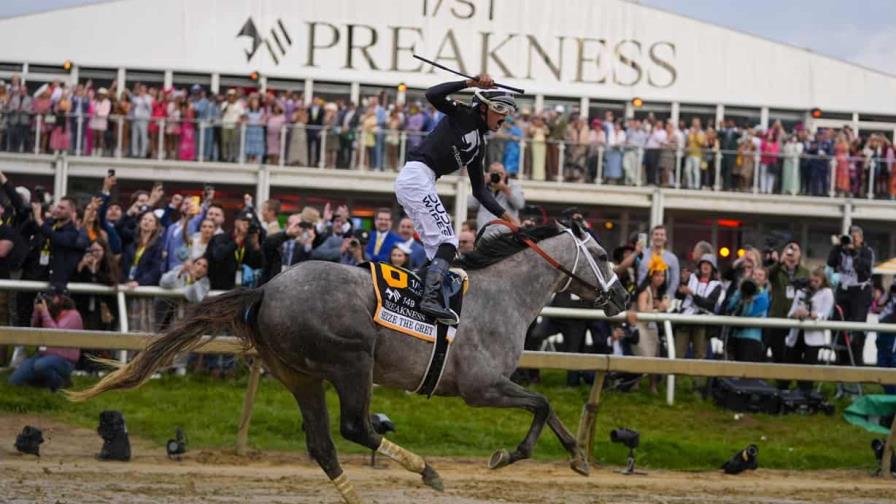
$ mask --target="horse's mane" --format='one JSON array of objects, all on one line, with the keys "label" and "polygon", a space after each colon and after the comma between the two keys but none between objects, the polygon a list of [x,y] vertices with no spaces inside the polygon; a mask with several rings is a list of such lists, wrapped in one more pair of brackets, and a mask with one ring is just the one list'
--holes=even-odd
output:
[{"label": "horse's mane", "polygon": [[[483,237],[476,242],[475,250],[465,254],[454,261],[454,265],[469,270],[481,269],[498,262],[517,253],[527,247],[516,234],[508,233],[502,233],[487,237]],[[545,225],[527,229],[520,229],[519,234],[528,237],[537,242],[560,234],[562,230],[555,225]]]}]

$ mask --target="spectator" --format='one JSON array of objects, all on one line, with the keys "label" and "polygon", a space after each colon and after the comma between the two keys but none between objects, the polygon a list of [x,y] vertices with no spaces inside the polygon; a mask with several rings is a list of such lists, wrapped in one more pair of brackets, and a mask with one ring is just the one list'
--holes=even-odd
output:
[{"label": "spectator", "polygon": [[586,163],[588,146],[590,138],[590,132],[587,125],[586,118],[580,116],[575,118],[567,127],[565,135],[566,151],[563,169],[563,180],[573,182],[584,182],[586,173]]},{"label": "spectator", "polygon": [[[798,290],[793,298],[792,305],[787,313],[787,317],[802,320],[825,320],[829,318],[834,306],[834,297],[823,268],[815,268],[809,277],[807,286]],[[818,355],[821,348],[828,342],[824,330],[811,329],[801,330],[793,327],[786,338],[787,354],[787,362],[814,365],[819,363]],[[813,387],[812,382],[804,381],[799,383],[799,388],[805,392],[811,391]],[[782,383],[778,385],[789,388],[789,382]]]},{"label": "spectator", "polygon": [[[728,310],[732,315],[740,317],[766,318],[769,304],[769,297],[766,288],[767,272],[762,266],[758,266],[753,269],[752,278],[745,278],[734,294],[728,301]],[[755,362],[765,361],[765,353],[762,341],[762,332],[760,328],[754,327],[731,328],[731,335],[728,339],[728,356],[736,361]]]},{"label": "spectator", "polygon": [[281,272],[299,262],[311,259],[311,254],[316,236],[315,228],[313,224],[302,219],[302,214],[293,214],[288,217],[286,229],[267,237],[263,244],[263,268],[261,283],[265,283]]},{"label": "spectator", "polygon": [[376,211],[374,224],[375,228],[370,234],[370,240],[366,247],[365,253],[375,262],[388,262],[392,247],[402,241],[402,237],[392,230],[392,217],[391,210],[387,208],[381,208]]},{"label": "spectator", "polygon": [[800,194],[802,190],[800,186],[801,181],[800,170],[800,157],[803,151],[803,144],[799,142],[796,135],[788,135],[786,142],[782,148],[782,153],[784,158],[782,172],[782,184],[781,193],[792,195]]},{"label": "spectator", "polygon": [[[360,118],[354,102],[349,102],[346,108],[337,117],[339,149],[336,164],[337,168],[349,168],[352,163],[352,152],[356,134],[356,131]],[[407,142],[409,149],[415,140],[415,136],[409,135]],[[409,130],[410,120],[405,130]]]},{"label": "spectator", "polygon": [[270,235],[279,232],[281,229],[278,218],[281,208],[281,202],[276,199],[268,199],[262,203],[261,210],[261,221],[267,235]]},{"label": "spectator", "polygon": [[72,103],[68,97],[63,96],[55,105],[53,108],[54,119],[52,125],[50,136],[50,149],[57,154],[68,151],[71,145],[71,140],[72,132],[70,128],[70,123],[66,118],[71,111]]},{"label": "spectator", "polygon": [[[669,265],[665,263],[661,256],[657,255],[651,260],[647,271],[646,280],[641,283],[635,297],[636,301],[634,309],[638,313],[652,313],[669,311],[669,298],[666,293],[668,284],[667,277],[667,272]],[[639,340],[634,349],[636,355],[644,357],[657,357],[659,353],[659,339],[657,323],[653,322],[637,321]],[[650,388],[652,395],[657,393],[657,377],[652,374]]]},{"label": "spectator", "polygon": [[459,242],[458,251],[461,254],[469,253],[475,250],[475,244],[476,236],[474,232],[469,230],[461,231],[458,237]]},{"label": "spectator", "polygon": [[314,97],[311,105],[308,110],[308,128],[307,133],[309,166],[317,166],[320,159],[320,138],[325,112],[323,99],[319,97]]},{"label": "spectator", "polygon": [[851,188],[850,161],[849,157],[850,153],[850,145],[846,134],[842,133],[837,135],[834,147],[835,169],[834,167],[835,179],[835,194],[842,197],[851,195]]},{"label": "spectator", "polygon": [[752,129],[747,129],[742,138],[738,147],[735,163],[734,177],[736,181],[736,190],[743,192],[748,192],[752,190],[755,167],[755,154],[756,148],[753,139],[753,134]]},{"label": "spectator", "polygon": [[148,95],[146,86],[138,83],[135,87],[135,94],[131,98],[131,110],[132,114],[131,129],[131,155],[140,158],[146,158],[149,147],[148,126],[152,116],[153,104],[152,97]]},{"label": "spectator", "polygon": [[[877,356],[877,366],[880,367],[892,368],[896,367],[896,334],[892,333],[878,333],[876,338]],[[889,291],[881,305],[879,316],[879,323],[896,323],[896,284],[891,284]],[[896,383],[884,384],[884,392],[891,395],[896,394]]]},{"label": "spectator", "polygon": [[706,138],[699,118],[695,117],[692,120],[692,124],[687,134],[687,156],[685,166],[685,173],[686,187],[690,189],[700,189],[701,185],[701,167],[703,160],[703,148],[706,142]]},{"label": "spectator", "polygon": [[299,166],[303,167],[310,166],[308,159],[308,142],[307,131],[308,115],[307,110],[300,106],[295,108],[291,118],[292,124],[289,132],[290,136],[287,152],[286,164],[290,166]]},{"label": "spectator", "polygon": [[395,107],[390,110],[386,126],[387,130],[385,138],[387,166],[391,171],[397,171],[399,164],[400,136],[401,122],[402,124],[401,114],[398,108]]},{"label": "spectator", "polygon": [[214,236],[208,245],[205,256],[208,260],[209,268],[208,275],[212,290],[228,290],[238,286],[251,285],[253,278],[248,278],[248,274],[257,269],[262,268],[263,258],[259,241],[260,237],[260,229],[253,229],[250,234],[250,225],[255,218],[254,213],[250,210],[243,209],[236,217],[232,234],[221,233]]},{"label": "spectator", "polygon": [[[109,247],[101,241],[95,241],[89,247],[78,265],[72,280],[77,282],[97,284],[109,286],[117,286],[119,282],[119,273],[113,262]],[[83,321],[84,328],[91,330],[116,330],[115,326],[117,307],[111,301],[115,298],[96,294],[86,293],[74,296],[75,303]]]},{"label": "spectator", "polygon": [[545,173],[546,153],[546,141],[548,137],[549,130],[545,124],[543,116],[537,115],[532,118],[527,132],[527,136],[531,153],[531,167],[530,180],[543,181],[546,179]]},{"label": "spectator", "polygon": [[180,142],[177,148],[177,159],[191,161],[196,160],[197,149],[196,145],[197,141],[196,136],[196,118],[197,114],[190,100],[186,100],[181,97],[178,100],[178,105],[180,109]]},{"label": "spectator", "polygon": [[[761,141],[761,151],[762,155],[760,159],[759,174],[759,192],[763,194],[771,194],[775,192],[776,183],[780,169],[779,161],[780,145],[779,128],[773,127],[766,132]],[[776,124],[780,127],[780,122]]]},{"label": "spectator", "polygon": [[34,120],[34,135],[40,130],[40,144],[36,146],[39,153],[47,153],[48,149],[50,133],[56,122],[56,114],[53,109],[54,103],[51,98],[51,92],[49,88],[45,88],[41,91],[38,91],[32,101],[32,112],[35,117],[41,117],[41,121]]},{"label": "spectator", "polygon": [[272,113],[267,117],[265,127],[266,131],[267,161],[268,164],[275,165],[279,163],[281,151],[284,147],[281,140],[283,137],[282,130],[285,126],[286,121],[286,117],[280,104],[275,102],[272,108]]},{"label": "spectator", "polygon": [[223,227],[225,223],[225,216],[223,207],[219,204],[215,203],[210,203],[206,212],[206,218],[212,221],[215,226],[214,234],[217,235],[223,233]]},{"label": "spectator", "polygon": [[[779,260],[768,269],[770,302],[769,317],[774,318],[786,318],[792,309],[796,294],[803,287],[802,282],[809,281],[809,270],[801,264],[801,249],[798,243],[790,240],[783,249]],[[769,328],[764,331],[766,346],[771,350],[773,362],[780,363],[785,362],[785,339],[789,336],[790,329]]]},{"label": "spectator", "polygon": [[372,260],[365,251],[367,243],[356,237],[349,237],[344,238],[342,246],[340,250],[341,253],[339,262],[342,264],[354,266]]},{"label": "spectator", "polygon": [[322,158],[318,165],[329,168],[335,167],[339,152],[338,134],[337,123],[339,110],[337,104],[330,102],[325,105],[324,119],[322,129],[327,136],[326,141],[322,140],[326,145],[322,146],[323,151]]},{"label": "spectator", "polygon": [[[67,348],[50,347],[37,350],[38,354],[22,361],[8,378],[9,384],[17,386],[25,385],[46,388],[54,391],[71,386],[70,375],[80,357],[80,351],[76,348]],[[53,329],[83,330],[82,320],[71,298],[62,290],[56,288],[51,295],[40,296],[34,305],[30,326]]]},{"label": "spectator", "polygon": [[[325,206],[323,218],[314,225],[315,235],[310,259],[339,262],[342,252],[342,246],[346,238],[351,236],[352,226],[348,221],[349,211],[345,205],[340,205],[335,213],[332,209],[332,205],[328,202]],[[308,221],[314,224],[313,220]]]},{"label": "spectator", "polygon": [[257,96],[251,96],[248,101],[248,108],[245,112],[245,123],[246,127],[245,142],[245,150],[244,154],[247,162],[252,163],[262,163],[265,152],[264,122],[265,123],[264,111],[260,106],[259,100]]},{"label": "spectator", "polygon": [[242,123],[245,113],[245,109],[242,101],[238,99],[236,89],[231,88],[227,92],[226,100],[220,109],[221,117],[220,121],[221,125],[221,160],[227,162],[235,162],[239,153],[239,146],[240,136],[238,130],[238,125]]},{"label": "spectator", "polygon": [[406,247],[404,243],[397,243],[392,249],[390,255],[389,263],[393,266],[399,267],[407,269],[410,267],[409,260],[410,254],[410,250]]},{"label": "spectator", "polygon": [[[736,260],[732,264],[730,268],[722,275],[723,279],[728,282],[725,299],[730,300],[734,294],[739,288],[744,279],[748,278],[752,278],[754,269],[762,265],[762,260],[758,250],[750,246],[746,246],[744,255]],[[725,313],[729,313],[726,306]]]},{"label": "spectator", "polygon": [[79,232],[73,223],[76,216],[76,202],[71,198],[66,196],[61,198],[53,207],[49,219],[44,221],[41,204],[36,202],[32,203],[33,219],[35,223],[39,228],[43,239],[40,248],[40,265],[47,267],[48,281],[54,286],[65,286],[74,272],[88,244],[86,235]]},{"label": "spectator", "polygon": [[645,152],[644,157],[647,175],[647,185],[660,185],[662,176],[661,178],[659,171],[659,162],[661,150],[666,143],[668,138],[663,121],[658,121],[650,132],[645,143]]},{"label": "spectator", "polygon": [[10,97],[5,109],[7,116],[8,137],[7,142],[7,149],[12,152],[27,152],[31,148],[30,141],[31,136],[29,133],[31,129],[32,119],[32,99],[24,85],[19,85],[11,88]]},{"label": "spectator", "polygon": [[402,240],[401,244],[403,244],[408,251],[409,257],[409,263],[407,267],[414,270],[422,268],[427,261],[425,250],[421,242],[415,238],[415,234],[413,222],[409,218],[405,217],[399,222],[398,233]]},{"label": "spectator", "polygon": [[[157,286],[162,274],[163,255],[164,245],[161,235],[161,224],[153,212],[147,211],[140,218],[138,231],[135,241],[126,247],[122,259],[122,271],[129,289],[141,286]],[[152,298],[140,297],[129,301],[128,326],[131,331],[144,332],[154,332],[156,329]]]},{"label": "spectator", "polygon": [[678,152],[681,146],[678,139],[673,123],[670,121],[666,123],[666,140],[660,152],[659,165],[659,178],[658,183],[668,187],[677,184],[676,173],[676,162]]},{"label": "spectator", "polygon": [[517,178],[521,170],[520,161],[520,147],[519,143],[523,135],[523,130],[515,122],[512,116],[508,116],[504,121],[501,131],[508,136],[504,146],[503,158],[502,161],[510,178]]},{"label": "spectator", "polygon": [[375,159],[376,150],[377,118],[374,109],[368,107],[361,120],[361,130],[360,137],[363,150],[361,154],[363,161],[361,164],[362,169],[376,168]]},{"label": "spectator", "polygon": [[623,150],[626,139],[621,120],[617,120],[616,122],[611,124],[607,134],[607,149],[604,156],[604,175],[608,183],[615,184],[621,183],[623,174],[622,167]]},{"label": "spectator", "polygon": [[168,226],[165,230],[163,239],[164,247],[164,260],[161,272],[168,272],[187,260],[191,259],[193,252],[192,238],[199,230],[200,223],[204,220],[209,203],[207,199],[200,208],[192,198],[183,198],[179,207],[180,219]]},{"label": "spectator", "polygon": [[92,155],[97,156],[103,156],[105,145],[105,134],[108,127],[108,119],[111,112],[112,103],[108,98],[108,91],[105,87],[100,87],[97,92],[93,105],[93,113],[89,120],[89,128],[93,133]]},{"label": "spectator", "polygon": [[623,158],[623,163],[626,185],[641,185],[641,168],[643,159],[644,151],[648,136],[648,132],[643,128],[642,123],[639,119],[633,118],[629,120],[629,126],[625,133],[625,152]]},{"label": "spectator", "polygon": [[[681,311],[687,315],[707,314],[711,315],[715,313],[715,308],[722,292],[722,287],[718,279],[715,255],[705,254],[697,261],[697,271],[689,276],[687,283],[683,288],[685,296]],[[692,345],[694,359],[704,359],[707,354],[707,326],[699,324],[685,326],[675,333],[676,358],[686,358],[689,345]]]},{"label": "spectator", "polygon": [[[525,205],[525,201],[521,185],[517,180],[508,178],[503,165],[496,162],[491,165],[485,175],[485,183],[494,196],[499,205],[515,218],[518,218],[519,212]],[[498,218],[479,203],[476,198],[468,198],[468,210],[476,211],[477,230],[482,228],[488,223]]]},{"label": "spectator", "polygon": [[187,301],[191,303],[197,303],[202,301],[208,294],[210,290],[210,283],[207,275],[208,271],[208,260],[204,257],[200,257],[195,260],[189,259],[183,263],[178,265],[171,270],[162,275],[159,284],[162,288],[174,290],[182,290]]},{"label": "spectator", "polygon": [[647,276],[649,264],[658,257],[662,259],[662,263],[667,267],[663,269],[667,277],[666,286],[678,286],[680,283],[680,266],[677,256],[672,252],[666,249],[667,240],[666,229],[664,225],[661,224],[654,227],[651,231],[650,246],[644,258],[639,262],[637,270],[637,285],[643,285]]},{"label": "spectator", "polygon": [[824,196],[829,192],[830,170],[829,156],[831,155],[832,151],[831,143],[825,138],[825,131],[819,130],[816,134],[815,139],[811,142],[805,151],[808,156],[807,167],[809,179],[809,194],[815,196]]},{"label": "spectator", "polygon": [[[840,243],[834,246],[828,255],[827,264],[838,276],[838,285],[835,295],[836,304],[841,309],[844,321],[865,322],[871,303],[872,290],[871,277],[875,260],[873,250],[865,244],[862,228],[854,225],[849,228],[850,235],[840,237]],[[857,366],[862,364],[865,335],[863,331],[850,331],[849,345]],[[849,354],[845,351],[838,354],[838,362],[842,365],[849,364]]]}]

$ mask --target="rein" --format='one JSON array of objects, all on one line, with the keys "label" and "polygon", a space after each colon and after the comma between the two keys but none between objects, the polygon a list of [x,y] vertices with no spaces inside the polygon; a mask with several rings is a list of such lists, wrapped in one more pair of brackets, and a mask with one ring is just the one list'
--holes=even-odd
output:
[{"label": "rein", "polygon": [[[608,291],[609,287],[616,279],[615,274],[610,283],[603,286],[599,286],[582,278],[561,264],[546,252],[534,241],[523,233],[518,226],[510,222],[499,219],[488,222],[487,226],[494,224],[499,224],[506,227],[524,244],[545,259],[551,266],[565,274],[571,281],[574,280],[591,289],[597,292]],[[579,249],[577,255],[576,264],[578,264]],[[564,291],[569,285],[569,281],[563,289]],[[582,242],[576,239],[578,245]]]}]

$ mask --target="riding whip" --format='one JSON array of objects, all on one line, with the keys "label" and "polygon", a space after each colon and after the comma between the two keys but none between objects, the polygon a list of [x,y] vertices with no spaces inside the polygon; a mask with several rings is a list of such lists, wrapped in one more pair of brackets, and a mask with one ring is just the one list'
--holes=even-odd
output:
[{"label": "riding whip", "polygon": [[[461,76],[471,80],[476,80],[476,77],[471,76],[445,66],[441,64],[413,53],[413,57],[426,63],[459,76]],[[521,94],[526,93],[523,89],[495,82],[495,87],[501,88]]]}]

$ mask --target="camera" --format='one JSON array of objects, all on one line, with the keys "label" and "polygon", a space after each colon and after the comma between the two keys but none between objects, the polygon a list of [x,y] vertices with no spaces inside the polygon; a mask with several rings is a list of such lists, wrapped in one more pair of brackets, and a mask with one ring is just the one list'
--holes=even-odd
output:
[{"label": "camera", "polygon": [[637,448],[639,445],[639,432],[625,428],[618,428],[610,431],[610,438],[612,442],[621,444],[631,449]]},{"label": "camera", "polygon": [[45,195],[46,191],[44,187],[40,185],[36,185],[34,189],[34,201],[41,205],[45,205],[46,201]]},{"label": "camera", "polygon": [[107,176],[112,177],[116,176],[116,170],[114,169],[109,169],[107,172]]},{"label": "camera", "polygon": [[749,278],[745,278],[739,287],[740,293],[743,299],[751,298],[757,294],[759,289],[757,283],[753,279]]},{"label": "camera", "polygon": [[252,219],[249,223],[248,230],[248,234],[259,234],[261,230],[256,220]]},{"label": "camera", "polygon": [[352,232],[350,240],[350,245],[355,246],[365,246],[369,242],[370,236],[370,232],[367,230],[361,229],[357,229]]},{"label": "camera", "polygon": [[806,290],[809,286],[809,278],[795,278],[790,281],[790,285],[794,287],[795,290]]},{"label": "camera", "polygon": [[842,246],[847,246],[851,244],[852,242],[851,237],[848,235],[841,235],[839,239],[841,247]]},{"label": "camera", "polygon": [[490,183],[495,184],[500,183],[502,178],[500,174],[498,173],[490,173]]}]

